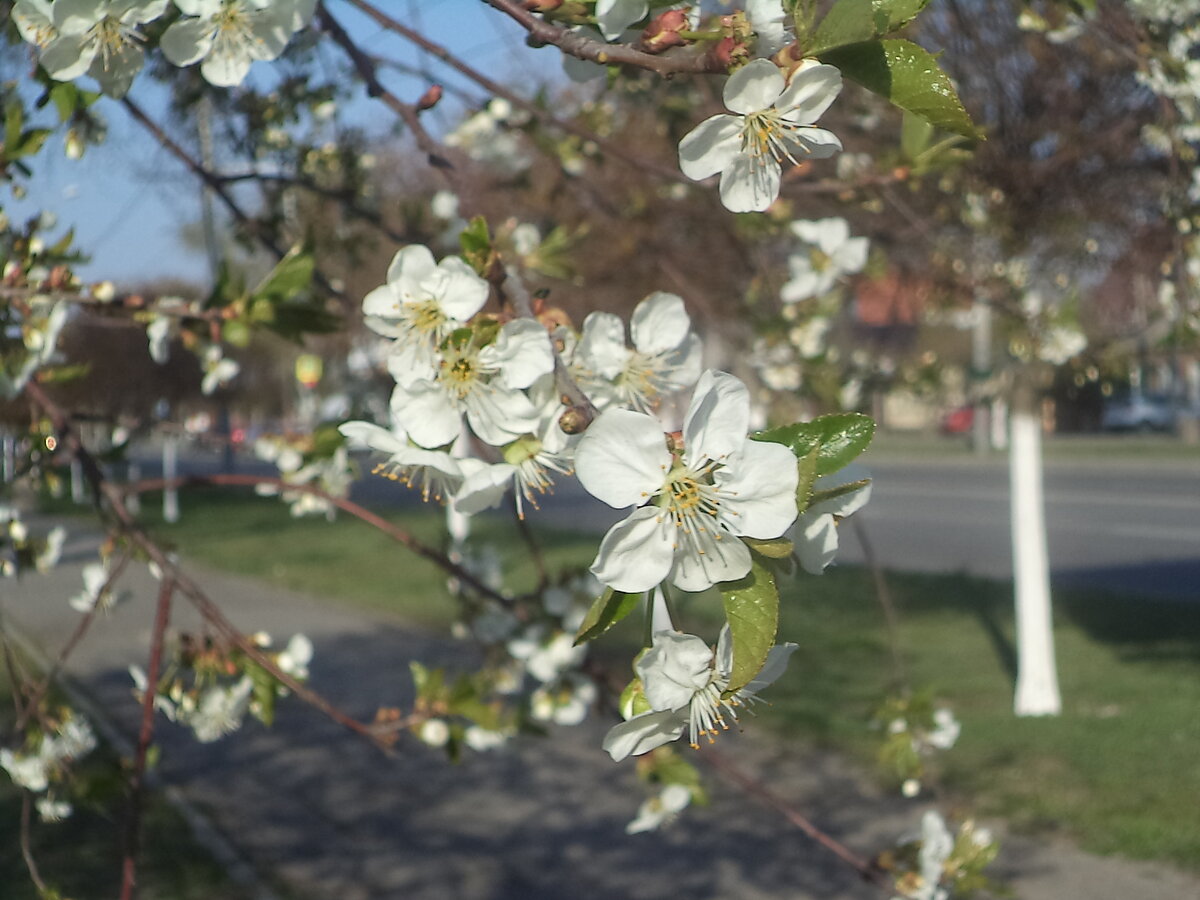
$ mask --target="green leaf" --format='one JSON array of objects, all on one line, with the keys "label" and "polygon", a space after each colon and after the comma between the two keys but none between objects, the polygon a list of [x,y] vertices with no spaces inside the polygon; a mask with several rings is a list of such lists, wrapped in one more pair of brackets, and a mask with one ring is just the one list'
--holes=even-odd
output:
[{"label": "green leaf", "polygon": [[874,0],[875,20],[879,36],[898,30],[914,19],[928,4],[931,0]]},{"label": "green leaf", "polygon": [[475,270],[482,277],[486,278],[490,267],[491,256],[493,251],[491,238],[486,219],[481,216],[475,216],[460,234],[460,242],[463,252],[463,257]]},{"label": "green leaf", "polygon": [[924,151],[928,148],[934,132],[934,126],[925,118],[906,111],[903,115],[900,146],[903,157],[909,162],[915,162]]},{"label": "green leaf", "polygon": [[796,493],[797,507],[798,513],[803,513],[811,503],[811,498],[817,475],[817,469],[820,447],[815,445],[808,454],[798,460],[798,479]]},{"label": "green leaf", "polygon": [[737,581],[723,583],[719,586],[732,639],[733,657],[730,679],[725,694],[730,695],[748,684],[762,669],[769,650],[774,646],[778,625],[779,599],[774,577],[758,560],[752,557],[751,569],[747,576]]},{"label": "green leaf", "polygon": [[7,157],[16,157],[21,136],[24,119],[24,111],[20,101],[14,100],[7,105],[5,112],[5,136],[4,145]]},{"label": "green leaf", "polygon": [[818,26],[806,53],[810,55],[817,55],[835,48],[871,41],[902,28],[916,17],[930,0],[838,0]]},{"label": "green leaf", "polygon": [[52,133],[50,129],[39,128],[25,131],[21,136],[19,144],[13,148],[11,156],[28,156],[36,154],[41,148]]},{"label": "green leaf", "polygon": [[938,66],[936,57],[916,44],[902,39],[867,41],[821,52],[819,56],[822,62],[832,64],[841,70],[844,76],[885,97],[898,107],[921,116],[938,128],[975,139],[983,138],[964,108],[950,79]]},{"label": "green leaf", "polygon": [[56,108],[61,123],[68,121],[75,113],[79,99],[79,91],[72,82],[62,82],[54,85],[49,91],[49,95]]},{"label": "green leaf", "polygon": [[801,460],[816,451],[815,476],[826,475],[838,471],[864,451],[873,437],[875,424],[870,417],[857,413],[841,413],[819,417],[807,423],[797,423],[755,433],[751,437],[756,440],[778,443],[788,447]]},{"label": "green leaf", "polygon": [[604,592],[592,605],[580,626],[574,644],[578,645],[595,639],[631,613],[637,606],[644,593],[628,593],[616,591],[607,587]]},{"label": "green leaf", "polygon": [[779,538],[768,540],[764,540],[749,538],[742,538],[753,552],[770,559],[786,559],[792,554],[794,547],[793,542],[785,538]]},{"label": "green leaf", "polygon": [[253,292],[253,299],[265,299],[277,304],[294,298],[310,286],[314,269],[313,256],[300,246],[291,248]]},{"label": "green leaf", "polygon": [[834,48],[872,40],[877,34],[872,0],[837,0],[818,26],[806,51],[806,55],[817,55]]}]

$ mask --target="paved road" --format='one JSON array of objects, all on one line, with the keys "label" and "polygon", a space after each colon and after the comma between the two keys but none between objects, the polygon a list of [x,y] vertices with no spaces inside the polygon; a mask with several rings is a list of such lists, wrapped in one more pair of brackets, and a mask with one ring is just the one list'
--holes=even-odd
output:
[{"label": "paved road", "polygon": [[[1081,463],[1050,462],[1045,471],[1048,541],[1054,584],[1094,587],[1179,599],[1200,600],[1200,450],[1195,462],[1086,461]],[[879,559],[885,567],[904,571],[957,572],[996,578],[1011,578],[1011,548],[1007,467],[1003,458],[981,461],[972,459],[871,461],[865,468],[874,480],[872,501],[859,515]],[[530,519],[536,525],[603,530],[623,516],[591,498],[573,480],[566,483]],[[367,476],[355,486],[355,498],[372,505],[414,504],[413,495],[382,479]],[[843,527],[840,563],[862,563],[864,554],[853,527]],[[183,470],[195,472],[217,471],[216,455],[189,455]],[[240,460],[241,471],[272,471],[255,460]],[[154,461],[147,457],[145,471],[153,471]]]},{"label": "paved road", "polygon": [[[1044,477],[1050,559],[1055,583],[1083,585],[1200,600],[1200,452],[1196,465],[1115,463],[1048,464]],[[871,465],[875,493],[861,515],[871,542],[885,567],[914,571],[959,571],[996,578],[1011,577],[1011,551],[1007,468],[1001,463],[962,462],[884,462]],[[862,550],[852,528],[844,529],[842,562],[862,561]]]},{"label": "paved road", "polygon": [[[606,722],[560,732],[554,741],[528,740],[453,768],[420,744],[404,741],[396,758],[387,758],[295,702],[285,702],[271,731],[254,724],[216,744],[198,745],[170,723],[160,722],[161,776],[202,808],[258,871],[282,883],[288,896],[309,900],[551,900],[559,898],[737,898],[741,900],[875,900],[881,897],[770,811],[716,780],[712,806],[689,812],[675,827],[653,835],[627,836],[622,832],[640,796],[632,765],[614,765],[598,747]],[[280,640],[301,629],[315,640],[312,686],[357,715],[368,718],[379,705],[405,705],[409,698],[408,659],[448,663],[463,657],[463,647],[387,619],[344,610],[249,580],[190,568],[243,630],[267,629]],[[879,793],[837,758],[770,740],[760,727],[721,740],[719,748],[860,853],[870,854],[911,829],[922,805]],[[1198,900],[1200,880],[1167,867],[1091,857],[1059,841],[1009,838],[996,874],[1011,879],[1018,898],[1031,900]],[[117,723],[132,733],[138,717],[125,667],[145,659],[156,584],[141,567],[132,566],[125,583],[136,597],[100,622],[70,662],[70,675],[115,711]],[[65,600],[79,589],[79,569],[95,550],[96,540],[76,533],[69,541],[64,565],[46,577],[0,582],[7,621],[15,620],[51,653],[78,620]],[[173,612],[174,628],[195,627],[182,599]]]}]

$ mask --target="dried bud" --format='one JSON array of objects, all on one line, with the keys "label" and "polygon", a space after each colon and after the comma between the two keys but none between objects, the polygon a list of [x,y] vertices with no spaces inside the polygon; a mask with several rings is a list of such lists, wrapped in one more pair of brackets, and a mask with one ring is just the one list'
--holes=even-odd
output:
[{"label": "dried bud", "polygon": [[443,94],[443,89],[441,85],[435,84],[429,87],[416,103],[418,111],[428,110],[435,106],[440,100]]},{"label": "dried bud", "polygon": [[558,422],[559,426],[564,433],[572,435],[584,432],[591,423],[593,416],[589,411],[582,407],[572,406],[563,413]]},{"label": "dried bud", "polygon": [[688,25],[686,10],[666,10],[654,18],[643,32],[641,39],[641,48],[648,53],[656,53],[661,52],[673,46],[680,46],[687,42],[679,33],[687,29]]},{"label": "dried bud", "polygon": [[528,11],[544,13],[553,11],[559,8],[563,4],[563,0],[523,0],[521,6]]}]

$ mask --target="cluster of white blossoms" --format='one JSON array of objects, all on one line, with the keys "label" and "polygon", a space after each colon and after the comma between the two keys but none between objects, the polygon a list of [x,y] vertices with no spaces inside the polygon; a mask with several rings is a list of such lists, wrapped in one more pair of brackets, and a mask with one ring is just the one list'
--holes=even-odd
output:
[{"label": "cluster of white blossoms", "polygon": [[956,889],[959,881],[977,877],[981,869],[995,857],[998,847],[989,829],[976,827],[972,820],[963,821],[956,836],[951,832],[942,816],[932,808],[923,814],[919,833],[903,840],[898,848],[906,870],[896,878],[894,887],[897,893],[892,900],[946,900],[959,895]]},{"label": "cluster of white blossoms", "polygon": [[445,137],[445,144],[461,150],[474,160],[509,176],[516,175],[530,168],[533,161],[522,142],[519,129],[529,121],[529,114],[521,110],[515,110],[510,102],[503,98],[493,98],[483,109],[466,118]]},{"label": "cluster of white blossoms", "polygon": [[[367,294],[362,306],[367,325],[390,342],[386,365],[396,384],[390,399],[390,428],[359,420],[345,423],[339,429],[353,443],[387,454],[375,472],[418,489],[425,499],[447,500],[458,513],[471,515],[496,505],[512,486],[519,512],[552,489],[555,477],[571,473],[578,439],[558,424],[566,410],[554,379],[556,352],[597,408],[654,408],[673,392],[694,382],[699,373],[699,345],[679,297],[656,292],[641,303],[634,314],[633,349],[627,348],[623,324],[615,317],[593,313],[580,335],[558,325],[553,334],[537,320],[485,314],[489,284],[457,255],[437,261],[426,247],[412,244],[398,251],[388,270],[387,283]],[[479,443],[493,449],[480,458]],[[510,284],[523,291],[511,273]]]},{"label": "cluster of white blossoms", "polygon": [[[165,16],[170,6],[166,0],[19,0],[13,7],[13,17],[22,38],[39,49],[39,62],[53,80],[70,81],[85,74],[95,79],[106,94],[123,97],[144,65],[145,26]],[[277,59],[295,32],[309,22],[316,0],[172,0],[182,16],[170,25],[161,37],[161,49],[168,60],[179,67],[201,62],[201,74],[212,85],[227,87],[242,83],[253,61]]]},{"label": "cluster of white blossoms", "polygon": [[[276,466],[285,485],[310,486],[318,489],[328,496],[341,498],[347,496],[355,476],[346,447],[342,444],[336,447],[327,455],[317,455],[311,447],[312,440],[305,438],[291,440],[281,435],[262,436],[254,443],[255,456]],[[296,490],[265,483],[255,485],[255,492],[261,496],[279,496],[289,507],[293,517],[318,514],[323,515],[330,521],[335,520],[337,507],[328,498],[303,490]]]},{"label": "cluster of white blossoms", "polygon": [[44,795],[38,798],[37,808],[42,819],[46,821],[58,821],[68,816],[72,810],[69,803],[54,798],[53,785],[65,780],[69,764],[85,756],[96,747],[96,739],[88,720],[69,709],[65,709],[53,732],[32,736],[24,749],[14,751],[8,748],[0,748],[0,765],[17,785],[32,793]]},{"label": "cluster of white blossoms", "polygon": [[66,537],[65,528],[56,525],[44,535],[32,535],[23,521],[19,510],[14,507],[0,504],[0,577],[16,577],[30,569],[44,574],[58,563]]},{"label": "cluster of white blossoms", "polygon": [[[195,680],[188,686],[180,674],[154,686],[153,707],[170,721],[191,729],[198,743],[211,743],[240,729],[248,713],[267,722],[273,713],[263,705],[288,694],[287,688],[274,680],[254,664],[239,657],[240,665],[232,660],[207,660],[202,653],[200,659],[182,661],[194,666]],[[272,654],[278,669],[299,681],[307,680],[314,647],[307,636],[296,633],[283,650]],[[127,669],[134,685],[134,695],[141,703],[149,686],[145,671],[135,664]],[[265,652],[272,642],[270,636],[260,632],[252,637],[255,644]],[[231,666],[235,670],[232,679],[227,673]]]}]

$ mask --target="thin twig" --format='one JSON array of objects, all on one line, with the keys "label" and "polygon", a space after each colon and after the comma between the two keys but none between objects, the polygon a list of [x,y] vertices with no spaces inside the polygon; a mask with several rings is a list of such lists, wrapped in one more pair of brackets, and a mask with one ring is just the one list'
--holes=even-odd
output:
[{"label": "thin twig", "polygon": [[28,790],[22,790],[22,807],[20,825],[20,849],[27,869],[32,880],[40,895],[45,896],[50,890],[41,875],[32,852],[30,840],[31,828],[32,796]]},{"label": "thin twig", "polygon": [[704,753],[696,756],[714,771],[783,816],[789,822],[818,844],[857,871],[863,880],[882,886],[890,887],[890,883],[881,870],[814,825],[810,820],[768,788],[765,784],[737,768],[723,755],[709,747]]},{"label": "thin twig", "polygon": [[289,483],[278,477],[243,474],[186,475],[175,479],[148,479],[122,486],[117,489],[126,494],[210,485],[223,486],[255,487],[259,485],[270,485],[282,491],[297,491],[307,493],[327,501],[385,534],[417,555],[435,564],[449,575],[460,580],[475,590],[502,605],[511,608],[514,602],[512,598],[488,586],[468,570],[457,564],[441,551],[416,539],[409,532],[351,500],[333,495],[313,485]]},{"label": "thin twig", "polygon": [[677,169],[661,165],[652,160],[630,153],[617,142],[603,137],[591,130],[574,122],[557,117],[547,110],[458,59],[450,51],[363,0],[346,0],[383,27],[403,37],[494,95],[508,100],[512,105],[525,111],[543,123],[591,142],[605,154],[643,172],[650,172],[666,179],[687,184],[693,183]]},{"label": "thin twig", "polygon": [[130,780],[130,787],[124,841],[124,855],[122,865],[122,877],[121,900],[132,900],[136,895],[138,853],[143,789],[148,750],[152,741],[154,728],[156,687],[160,676],[165,635],[170,615],[171,598],[176,588],[170,574],[164,574],[158,595],[154,627],[146,674],[147,685],[143,696],[141,725]]},{"label": "thin twig", "polygon": [[541,19],[512,0],[482,0],[487,4],[515,20],[537,43],[554,45],[567,54],[603,65],[617,64],[634,66],[668,77],[681,73],[723,73],[728,69],[719,59],[705,52],[668,52],[661,54],[649,54],[624,44],[609,44]]},{"label": "thin twig", "polygon": [[882,610],[887,629],[892,661],[894,688],[899,689],[907,689],[908,680],[900,644],[898,615],[885,574],[870,539],[863,519],[859,516],[853,516],[852,522],[868,568],[871,573],[877,598]]}]

